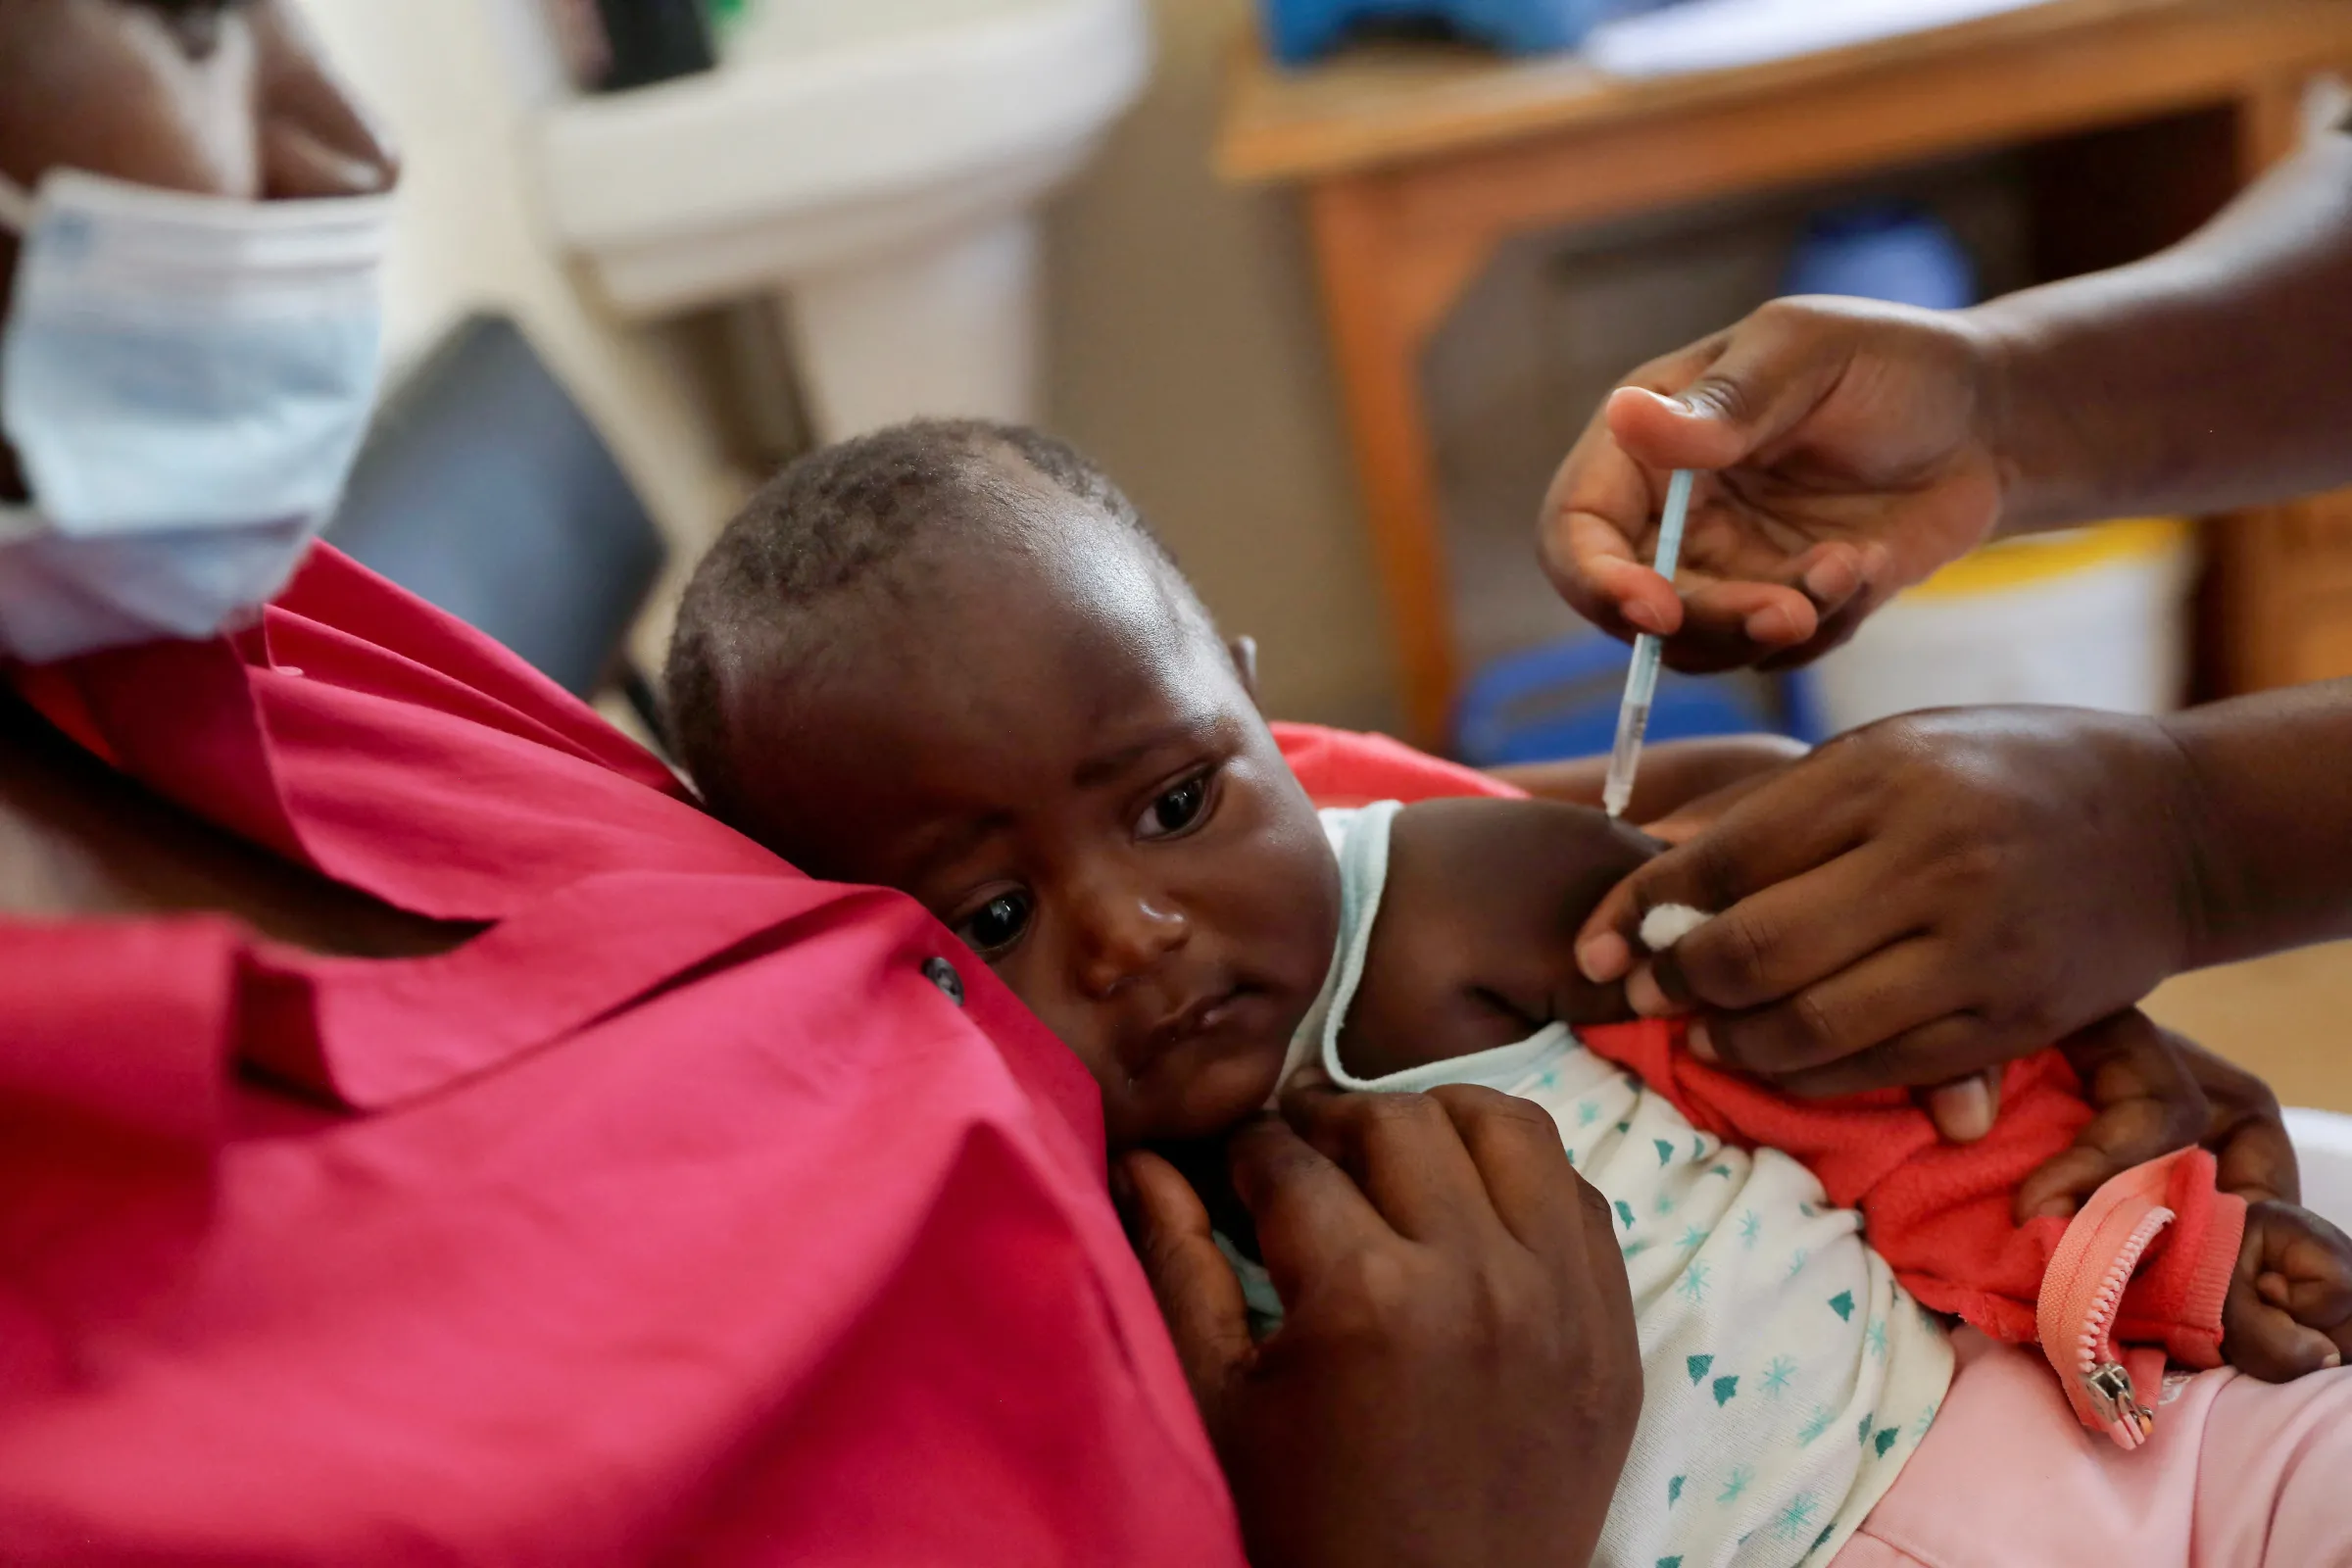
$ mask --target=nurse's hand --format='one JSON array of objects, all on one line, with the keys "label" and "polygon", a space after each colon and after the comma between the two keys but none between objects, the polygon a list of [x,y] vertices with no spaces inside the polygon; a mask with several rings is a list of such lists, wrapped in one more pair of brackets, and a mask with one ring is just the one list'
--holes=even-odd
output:
[{"label": "nurse's hand", "polygon": [[[1694,1054],[1768,1077],[1797,1095],[1828,1096],[1886,1086],[1940,1084],[2044,1047],[2135,1003],[2192,953],[2200,914],[2198,871],[2186,845],[2197,798],[2181,751],[2160,722],[2059,709],[1988,709],[1913,714],[1851,732],[1768,779],[1703,831],[1636,871],[1601,903],[1579,937],[1579,965],[1597,982],[1629,974],[1628,999],[1641,1013],[1691,1010]],[[1670,902],[1716,913],[1667,954],[1635,966],[1634,944],[1644,911]]]},{"label": "nurse's hand", "polygon": [[[1646,631],[1664,636],[1666,663],[1684,671],[1801,663],[1838,645],[1882,602],[1985,539],[2002,510],[2003,472],[1994,426],[1996,344],[1969,316],[1823,298],[1774,301],[1732,328],[1642,368],[1605,404],[1554,476],[1540,522],[1543,557],[1556,588],[1578,612],[1622,639]],[[1667,477],[1676,467],[1701,470],[1675,584],[1650,569]]]},{"label": "nurse's hand", "polygon": [[1427,1096],[1339,1095],[1325,1088],[1287,1096],[1283,1117],[1248,1125],[1230,1140],[1231,1174],[1287,1312],[1277,1334],[1252,1344],[1236,1276],[1214,1246],[1200,1201],[1172,1167],[1151,1154],[1131,1154],[1124,1165],[1138,1246],[1234,1493],[1251,1562],[1265,1568],[1325,1564],[1557,1568],[1589,1561],[1641,1413],[1640,1354],[1626,1277],[1605,1202],[1572,1171],[1553,1122],[1537,1106],[1484,1090],[1446,1087]]}]

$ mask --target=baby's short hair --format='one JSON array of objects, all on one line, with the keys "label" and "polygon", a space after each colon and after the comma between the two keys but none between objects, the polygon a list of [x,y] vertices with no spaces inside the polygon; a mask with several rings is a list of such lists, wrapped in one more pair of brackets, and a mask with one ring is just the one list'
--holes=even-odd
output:
[{"label": "baby's short hair", "polygon": [[972,418],[903,423],[823,448],[793,462],[758,492],[699,564],[681,604],[665,668],[668,728],[680,761],[720,817],[739,821],[726,689],[729,674],[754,658],[766,669],[792,670],[814,659],[838,625],[825,612],[850,590],[877,576],[924,542],[985,535],[1017,522],[1019,510],[1005,482],[1007,466],[1025,467],[1137,544],[1164,567],[1187,601],[1198,604],[1169,554],[1128,499],[1100,468],[1066,443],[1030,428]]}]

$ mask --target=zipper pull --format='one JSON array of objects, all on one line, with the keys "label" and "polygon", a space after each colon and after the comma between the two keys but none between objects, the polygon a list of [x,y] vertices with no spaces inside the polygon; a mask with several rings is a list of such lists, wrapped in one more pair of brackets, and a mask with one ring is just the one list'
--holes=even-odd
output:
[{"label": "zipper pull", "polygon": [[2151,1436],[2155,1420],[2155,1411],[2138,1401],[2130,1373],[2121,1363],[2105,1360],[2094,1365],[2082,1376],[2092,1402],[2111,1434],[2125,1448],[2136,1448]]}]

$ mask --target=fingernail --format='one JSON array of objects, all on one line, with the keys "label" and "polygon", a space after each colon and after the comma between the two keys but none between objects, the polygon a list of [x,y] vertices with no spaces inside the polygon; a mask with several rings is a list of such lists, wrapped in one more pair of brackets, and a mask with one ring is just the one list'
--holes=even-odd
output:
[{"label": "fingernail", "polygon": [[1701,1061],[1711,1065],[1719,1063],[1720,1057],[1712,1043],[1705,1020],[1694,1018],[1687,1027],[1686,1042],[1691,1055]]},{"label": "fingernail", "polygon": [[1993,1119],[1992,1103],[1987,1087],[1980,1076],[1940,1091],[1941,1120],[1947,1136],[1959,1142],[1971,1142],[1981,1139],[1990,1132]]},{"label": "fingernail", "polygon": [[1662,620],[1653,608],[1643,603],[1635,603],[1625,606],[1623,612],[1626,620],[1641,630],[1655,635],[1663,635],[1665,630]]},{"label": "fingernail", "polygon": [[1804,587],[1814,598],[1823,600],[1839,598],[1851,592],[1854,586],[1851,570],[1842,559],[1820,562],[1808,571],[1804,578]]},{"label": "fingernail", "polygon": [[1790,617],[1784,610],[1772,609],[1759,612],[1747,618],[1742,627],[1751,640],[1759,642],[1786,642],[1793,639],[1794,627]]},{"label": "fingernail", "polygon": [[1581,971],[1590,982],[1604,985],[1621,977],[1631,965],[1631,948],[1623,937],[1612,931],[1590,939],[1577,949],[1577,960]]},{"label": "fingernail", "polygon": [[2332,1369],[2340,1367],[2342,1363],[2342,1356],[2339,1350],[2331,1349],[2323,1356],[2321,1362],[2322,1369]]},{"label": "fingernail", "polygon": [[1673,1004],[1659,986],[1649,965],[1644,964],[1634,972],[1627,982],[1626,993],[1629,1005],[1640,1017],[1652,1018],[1666,1016],[1674,1010]]}]

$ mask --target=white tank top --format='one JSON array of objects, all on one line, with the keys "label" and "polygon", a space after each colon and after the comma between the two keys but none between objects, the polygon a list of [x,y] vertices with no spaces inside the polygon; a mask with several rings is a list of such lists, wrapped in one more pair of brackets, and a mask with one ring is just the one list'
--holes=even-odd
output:
[{"label": "white tank top", "polygon": [[[1339,1030],[1358,986],[1384,884],[1395,803],[1321,813],[1343,871],[1343,910],[1337,956],[1324,991],[1292,1044],[1292,1068],[1314,1058],[1347,1089],[1411,1092],[1453,1083],[1484,1085],[1532,1100],[1552,1114],[1576,1168],[1612,1201],[1637,1313],[1645,1388],[1642,1415],[1594,1562],[1614,1568],[1773,1568],[1828,1562],[1886,1492],[1928,1429],[1951,1378],[1952,1356],[1942,1325],[1913,1301],[1862,1237],[1860,1215],[1831,1206],[1814,1175],[1776,1150],[1742,1151],[1695,1130],[1666,1099],[1584,1048],[1558,1023],[1517,1044],[1370,1081],[1352,1077],[1338,1056]],[[1244,1271],[1255,1307],[1279,1311],[1261,1271]]]}]

